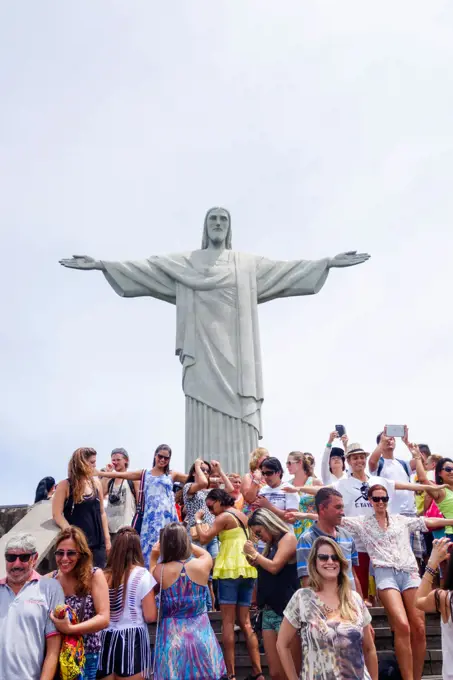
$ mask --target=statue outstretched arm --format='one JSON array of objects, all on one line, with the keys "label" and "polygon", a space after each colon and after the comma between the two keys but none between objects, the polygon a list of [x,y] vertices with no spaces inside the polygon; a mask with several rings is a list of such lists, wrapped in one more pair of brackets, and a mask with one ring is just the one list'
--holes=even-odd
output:
[{"label": "statue outstretched arm", "polygon": [[349,251],[330,258],[313,261],[307,260],[277,261],[264,258],[257,258],[256,273],[258,303],[263,303],[277,298],[317,294],[321,290],[328,276],[330,269],[354,266],[367,261],[370,256],[365,253],[358,253],[354,251]]},{"label": "statue outstretched arm", "polygon": [[90,256],[82,255],[73,255],[72,258],[64,259],[60,260],[58,263],[65,267],[70,268],[82,270],[97,270],[104,271],[105,269],[101,261],[96,260]]},{"label": "statue outstretched arm", "polygon": [[68,268],[84,270],[97,270],[102,271],[106,279],[116,293],[122,297],[135,297],[150,296],[176,305],[176,281],[159,266],[158,262],[165,261],[165,258],[152,258],[144,260],[117,262],[100,261],[88,256],[75,255],[71,258],[60,260],[61,265]]}]

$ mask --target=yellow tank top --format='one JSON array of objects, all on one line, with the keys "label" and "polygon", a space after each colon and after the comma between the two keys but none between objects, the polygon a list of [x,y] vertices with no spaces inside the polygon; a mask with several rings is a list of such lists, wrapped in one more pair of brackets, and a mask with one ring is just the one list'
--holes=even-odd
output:
[{"label": "yellow tank top", "polygon": [[[438,507],[446,519],[453,519],[453,492],[449,489],[445,489],[445,498],[441,502],[437,502]],[[444,528],[446,534],[453,534],[453,526],[448,526]]]},{"label": "yellow tank top", "polygon": [[247,562],[246,558],[243,552],[243,548],[246,541],[246,536],[241,526],[238,527],[220,532],[219,534],[220,546],[219,553],[216,559],[213,574],[213,579],[236,579],[240,577],[247,578],[257,578],[257,570]]}]

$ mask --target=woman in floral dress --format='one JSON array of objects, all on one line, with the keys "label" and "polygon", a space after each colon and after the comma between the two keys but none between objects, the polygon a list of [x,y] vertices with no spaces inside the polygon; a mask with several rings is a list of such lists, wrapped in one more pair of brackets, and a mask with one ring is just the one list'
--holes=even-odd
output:
[{"label": "woman in floral dress", "polygon": [[[311,456],[307,459],[302,452],[294,451],[288,454],[287,464],[288,472],[294,476],[289,483],[294,486],[322,486],[322,482],[318,479],[314,477],[314,465]],[[316,513],[314,498],[315,496],[299,492],[299,512],[306,513]],[[296,521],[294,525],[294,532],[297,539],[313,524],[313,520],[307,518]]]},{"label": "woman in floral dress", "polygon": [[348,565],[338,544],[328,537],[319,537],[313,544],[308,563],[310,587],[299,589],[293,596],[286,607],[277,642],[277,648],[284,671],[288,680],[298,680],[291,652],[291,643],[299,631],[302,647],[302,668],[299,680],[370,680],[378,680],[378,661],[370,624],[371,616],[361,597],[351,589],[348,573]]},{"label": "woman in floral dress", "polygon": [[152,470],[145,470],[120,472],[112,471],[99,471],[99,476],[104,477],[137,480],[141,480],[139,499],[137,505],[141,503],[143,497],[143,513],[140,531],[141,545],[145,562],[145,567],[149,567],[150,556],[152,547],[159,539],[161,529],[171,522],[178,522],[172,485],[176,482],[185,483],[187,478],[186,474],[170,470],[171,448],[166,445],[159,445],[155,451]]}]

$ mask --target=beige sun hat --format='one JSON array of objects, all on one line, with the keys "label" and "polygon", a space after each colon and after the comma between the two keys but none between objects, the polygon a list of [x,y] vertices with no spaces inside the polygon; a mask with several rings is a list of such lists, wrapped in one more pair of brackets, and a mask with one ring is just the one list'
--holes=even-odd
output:
[{"label": "beige sun hat", "polygon": [[352,443],[348,445],[346,452],[346,457],[347,459],[350,455],[357,454],[363,454],[368,457],[370,454],[364,450],[363,449],[360,445],[359,443]]}]

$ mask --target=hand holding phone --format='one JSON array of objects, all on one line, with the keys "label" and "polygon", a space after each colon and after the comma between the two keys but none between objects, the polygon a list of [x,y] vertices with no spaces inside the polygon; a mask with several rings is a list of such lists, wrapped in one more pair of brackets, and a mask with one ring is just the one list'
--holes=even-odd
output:
[{"label": "hand holding phone", "polygon": [[386,425],[384,429],[384,432],[385,436],[390,437],[399,437],[403,438],[405,435],[405,426],[403,425]]},{"label": "hand holding phone", "polygon": [[335,425],[335,431],[337,432],[338,436],[338,438],[340,438],[344,435],[346,434],[346,430],[344,426],[345,425],[337,424],[339,425]]}]

